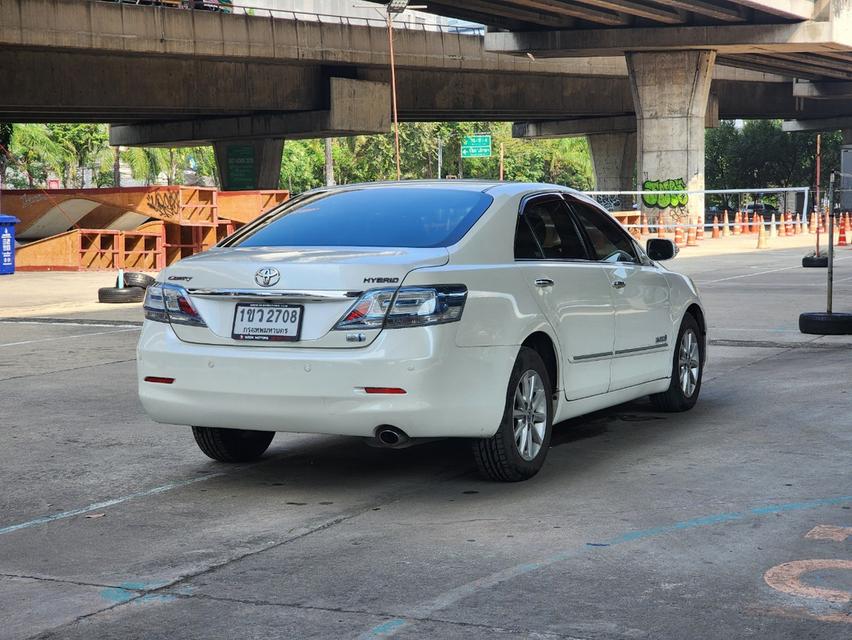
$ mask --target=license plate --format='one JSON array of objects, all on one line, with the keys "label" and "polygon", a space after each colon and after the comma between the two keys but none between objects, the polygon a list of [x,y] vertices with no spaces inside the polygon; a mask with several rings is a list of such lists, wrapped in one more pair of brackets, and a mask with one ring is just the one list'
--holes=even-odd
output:
[{"label": "license plate", "polygon": [[303,314],[303,305],[256,303],[238,303],[235,308],[232,338],[236,340],[255,341],[299,341]]}]

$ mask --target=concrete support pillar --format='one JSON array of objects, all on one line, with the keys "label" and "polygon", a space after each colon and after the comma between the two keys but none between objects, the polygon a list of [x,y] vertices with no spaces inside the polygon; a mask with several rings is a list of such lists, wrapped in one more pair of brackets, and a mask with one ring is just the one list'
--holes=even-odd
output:
[{"label": "concrete support pillar", "polygon": [[[637,153],[636,132],[621,132],[619,133],[601,133],[587,135],[592,163],[595,177],[595,189],[599,191],[631,191],[634,187],[634,178]],[[619,203],[614,205],[620,210],[628,210],[632,208],[633,198],[627,195],[619,197]]]},{"label": "concrete support pillar", "polygon": [[[644,190],[704,189],[705,146],[704,142],[705,122],[709,92],[716,55],[714,51],[631,52],[626,56],[637,121],[637,185]],[[695,222],[702,219],[704,210],[704,195],[691,194],[687,196],[643,197],[642,209],[653,222],[662,214],[675,220]]]},{"label": "concrete support pillar", "polygon": [[222,189],[228,191],[267,189],[279,189],[284,139],[246,139],[213,142],[213,146]]}]

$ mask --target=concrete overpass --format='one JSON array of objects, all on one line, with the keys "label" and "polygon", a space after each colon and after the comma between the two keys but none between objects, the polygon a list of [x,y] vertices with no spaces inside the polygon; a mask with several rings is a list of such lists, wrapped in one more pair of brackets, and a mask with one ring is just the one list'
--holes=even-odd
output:
[{"label": "concrete overpass", "polygon": [[[389,130],[388,53],[386,31],[381,21],[316,19],[302,20],[291,14],[232,15],[80,0],[0,0],[0,86],[10,88],[0,94],[0,117],[14,121],[92,120],[112,123],[111,141],[123,145],[181,145],[214,143],[221,164],[226,162],[228,148],[237,144],[252,156],[259,186],[277,178],[282,139],[378,132]],[[489,32],[484,38],[423,27],[398,31],[395,42],[401,117],[406,120],[528,120],[557,133],[556,126],[598,126],[598,133],[607,132],[606,123],[634,116],[637,100],[628,63],[612,49],[559,52],[570,57],[546,60],[549,50],[539,47],[531,60],[521,49],[501,51],[496,37],[551,37],[552,31]],[[769,72],[729,66],[698,52],[706,62],[698,91],[712,108],[695,103],[694,123],[711,124],[718,118],[836,118],[847,114],[845,102],[829,99],[806,99],[794,95],[793,76],[774,68]],[[550,25],[593,32],[594,22],[576,19]],[[592,144],[595,157],[625,155],[622,150]],[[541,30],[549,25],[516,21],[497,26]],[[464,2],[464,7],[501,7],[512,3]],[[782,15],[780,24],[790,25],[796,16]],[[547,6],[576,4],[547,0]],[[450,3],[430,3],[438,9]],[[640,114],[649,107],[640,101]]]},{"label": "concrete overpass", "polygon": [[[635,132],[639,182],[681,177],[691,190],[704,188],[704,133],[709,103],[711,120],[716,109],[712,88],[714,72],[723,66],[791,77],[791,94],[800,113],[796,127],[822,128],[852,115],[852,0],[689,0],[470,0],[461,4],[440,0],[429,3],[429,12],[481,22],[489,27],[484,39],[486,51],[546,61],[578,57],[619,58],[625,61],[635,108],[636,124],[623,117],[519,123],[514,130],[518,136],[546,136],[592,134],[592,150],[599,177],[603,171],[608,188],[625,188],[633,170],[631,146]],[[703,210],[702,198],[690,198],[691,215],[698,216]],[[774,117],[790,118],[783,107],[775,111]],[[775,107],[760,101],[771,112]],[[720,104],[724,93],[716,91]]]}]

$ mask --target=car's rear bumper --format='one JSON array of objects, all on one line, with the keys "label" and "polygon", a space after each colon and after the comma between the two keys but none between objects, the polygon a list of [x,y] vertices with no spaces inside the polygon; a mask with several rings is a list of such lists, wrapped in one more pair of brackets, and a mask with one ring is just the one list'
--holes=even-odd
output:
[{"label": "car's rear bumper", "polygon": [[[138,348],[139,397],[147,413],[157,422],[201,426],[365,436],[373,436],[377,425],[396,425],[411,437],[488,437],[496,431],[502,416],[508,379],[519,348],[513,346],[460,348],[454,342],[456,327],[452,324],[421,328],[385,330],[368,347],[339,349],[288,349],[284,347],[199,345],[180,341],[167,323],[145,322]],[[405,389],[405,395],[378,395],[364,393],[363,387],[393,387]],[[144,382],[146,376],[175,378],[172,384]]]}]

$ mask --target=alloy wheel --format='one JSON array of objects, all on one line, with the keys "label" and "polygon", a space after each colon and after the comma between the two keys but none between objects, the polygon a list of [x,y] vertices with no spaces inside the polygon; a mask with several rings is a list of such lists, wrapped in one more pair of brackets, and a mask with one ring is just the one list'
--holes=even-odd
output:
[{"label": "alloy wheel", "polygon": [[528,370],[521,377],[517,385],[514,396],[513,409],[514,439],[517,450],[524,460],[531,461],[538,455],[544,441],[547,425],[547,403],[545,385],[539,374],[533,370]]}]

